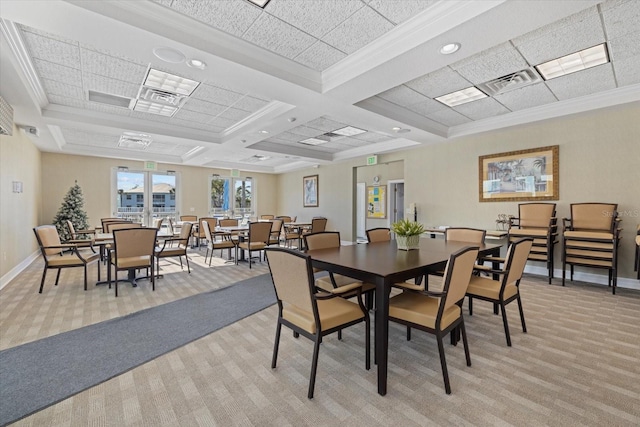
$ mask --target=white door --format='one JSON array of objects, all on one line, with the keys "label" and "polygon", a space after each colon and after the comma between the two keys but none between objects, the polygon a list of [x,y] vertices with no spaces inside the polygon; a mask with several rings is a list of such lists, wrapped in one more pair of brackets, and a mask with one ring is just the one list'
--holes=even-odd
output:
[{"label": "white door", "polygon": [[365,204],[366,196],[366,183],[357,183],[356,193],[357,195],[356,218],[356,231],[358,240],[366,240],[366,202]]}]

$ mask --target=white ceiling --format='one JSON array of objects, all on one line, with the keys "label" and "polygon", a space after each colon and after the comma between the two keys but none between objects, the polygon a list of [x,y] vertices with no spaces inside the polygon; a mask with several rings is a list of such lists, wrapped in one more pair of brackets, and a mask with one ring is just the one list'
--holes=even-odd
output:
[{"label": "white ceiling", "polygon": [[[640,100],[640,0],[535,1],[377,0],[271,0],[263,10],[243,0],[68,1],[0,1],[1,46],[0,93],[14,108],[15,123],[40,129],[35,145],[46,151],[277,173],[324,163],[454,139],[459,136]],[[433,98],[504,76],[601,43],[606,43],[611,63],[547,81],[541,81],[450,109]],[[133,100],[138,96],[149,67],[201,82],[172,118],[88,100],[90,91]],[[169,47],[208,64],[204,70],[159,60],[152,52],[157,47]],[[302,145],[299,141],[337,130],[350,125],[368,131],[351,137],[335,137],[323,145]],[[153,141],[146,149],[119,148],[118,141],[123,131],[150,134]],[[437,52],[443,44],[456,41],[463,47],[451,56]]]}]

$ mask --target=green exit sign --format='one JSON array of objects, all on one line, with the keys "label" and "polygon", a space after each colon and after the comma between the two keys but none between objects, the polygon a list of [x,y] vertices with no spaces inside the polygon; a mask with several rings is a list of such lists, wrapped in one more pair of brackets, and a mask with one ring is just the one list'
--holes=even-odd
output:
[{"label": "green exit sign", "polygon": [[144,170],[151,171],[156,171],[157,169],[157,163],[154,161],[145,161],[144,164]]},{"label": "green exit sign", "polygon": [[373,155],[368,157],[367,156],[366,164],[369,165],[376,165],[377,163],[377,155]]}]

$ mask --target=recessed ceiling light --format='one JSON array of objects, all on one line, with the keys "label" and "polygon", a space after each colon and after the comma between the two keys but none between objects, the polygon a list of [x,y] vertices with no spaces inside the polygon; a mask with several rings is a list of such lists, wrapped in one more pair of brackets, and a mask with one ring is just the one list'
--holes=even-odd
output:
[{"label": "recessed ceiling light", "polygon": [[187,65],[193,68],[198,68],[196,69],[204,70],[206,67],[207,66],[205,62],[201,60],[193,58],[188,61],[187,60]]},{"label": "recessed ceiling light", "polygon": [[368,132],[364,130],[351,126],[346,126],[346,127],[335,130],[331,132],[331,133],[344,136],[353,136]]},{"label": "recessed ceiling light", "polygon": [[487,95],[476,88],[474,86],[458,91],[437,97],[435,99],[440,102],[450,107],[460,105],[480,99],[487,97]]},{"label": "recessed ceiling light", "polygon": [[262,134],[267,134],[270,132],[265,130],[260,130],[259,133]]},{"label": "recessed ceiling light", "polygon": [[183,95],[190,96],[193,91],[197,88],[200,82],[192,80],[151,68],[149,71],[143,85],[148,87],[155,88],[160,90]]},{"label": "recessed ceiling light", "polygon": [[396,132],[402,129],[399,127],[393,127],[392,130]]},{"label": "recessed ceiling light", "polygon": [[173,106],[142,100],[137,100],[133,110],[143,112],[155,114],[170,117],[179,109]]},{"label": "recessed ceiling light", "polygon": [[157,47],[152,50],[154,55],[158,58],[166,62],[175,64],[184,62],[186,58],[184,54],[177,50],[169,47]]},{"label": "recessed ceiling light", "polygon": [[571,54],[534,66],[546,81],[547,80],[562,76],[586,69],[609,62],[608,54],[606,44],[602,44]]},{"label": "recessed ceiling light", "polygon": [[461,45],[460,43],[450,43],[443,45],[440,49],[440,53],[445,55],[452,54],[456,52],[460,49]]}]

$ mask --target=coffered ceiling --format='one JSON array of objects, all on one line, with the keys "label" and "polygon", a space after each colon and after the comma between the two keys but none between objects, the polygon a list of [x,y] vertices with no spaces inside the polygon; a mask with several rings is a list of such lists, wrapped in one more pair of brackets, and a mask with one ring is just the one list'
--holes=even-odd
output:
[{"label": "coffered ceiling", "polygon": [[[320,164],[438,142],[455,143],[456,137],[640,100],[640,2],[633,0],[585,1],[327,0],[270,0],[263,10],[246,0],[62,1],[0,1],[1,54],[0,94],[14,107],[16,124],[39,128],[33,143],[46,151],[278,173]],[[544,80],[536,65],[604,43],[609,62],[560,77]],[[473,87],[480,89],[481,99],[450,107],[435,99],[445,94]],[[445,44],[454,42],[461,46],[457,52],[445,56],[438,51]],[[205,68],[187,65],[192,58],[204,62]],[[131,139],[120,144],[124,131]]]}]

